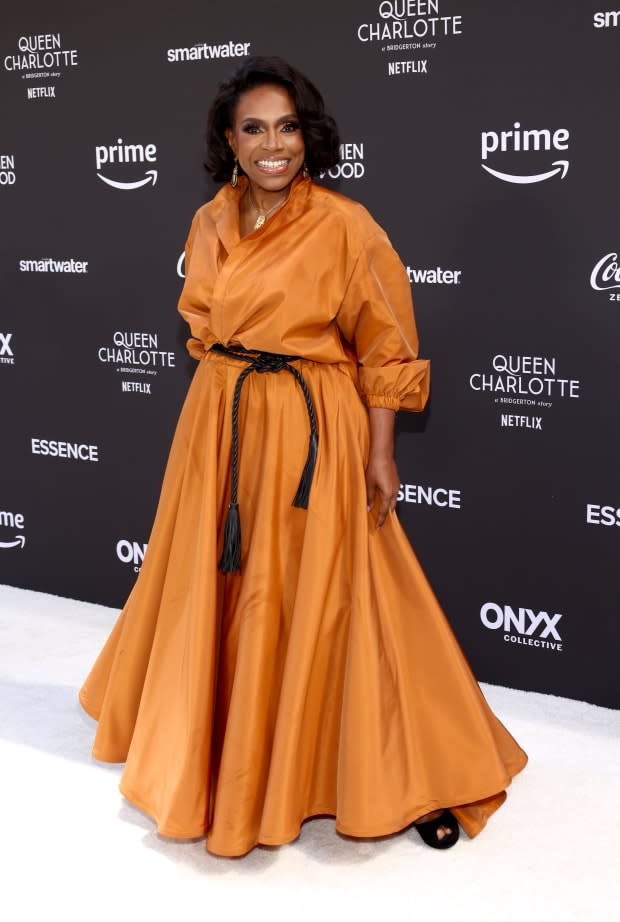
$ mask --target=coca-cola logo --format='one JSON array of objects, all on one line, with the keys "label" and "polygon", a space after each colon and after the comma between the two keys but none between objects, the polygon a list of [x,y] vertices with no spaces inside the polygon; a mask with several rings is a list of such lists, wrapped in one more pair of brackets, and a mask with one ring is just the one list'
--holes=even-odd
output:
[{"label": "coca-cola logo", "polygon": [[613,289],[620,289],[620,266],[618,262],[618,252],[611,252],[602,257],[594,267],[591,274],[590,281],[591,286],[594,290],[603,291],[607,291]]}]

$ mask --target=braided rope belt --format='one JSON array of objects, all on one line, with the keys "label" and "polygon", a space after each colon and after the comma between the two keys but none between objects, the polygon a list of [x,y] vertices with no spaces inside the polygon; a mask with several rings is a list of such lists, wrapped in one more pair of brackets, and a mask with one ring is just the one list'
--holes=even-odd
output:
[{"label": "braided rope belt", "polygon": [[308,453],[298,488],[292,503],[294,507],[307,509],[316,461],[318,448],[318,433],[314,407],[311,395],[305,380],[299,370],[289,363],[301,357],[256,350],[247,350],[240,346],[228,347],[216,342],[210,347],[212,351],[247,363],[236,381],[233,397],[232,416],[231,493],[224,531],[223,551],[219,563],[219,569],[223,572],[234,572],[240,570],[241,558],[241,535],[238,502],[238,475],[239,441],[238,416],[241,391],[244,381],[253,372],[261,373],[287,371],[293,376],[301,388],[305,401],[310,427],[310,433]]}]

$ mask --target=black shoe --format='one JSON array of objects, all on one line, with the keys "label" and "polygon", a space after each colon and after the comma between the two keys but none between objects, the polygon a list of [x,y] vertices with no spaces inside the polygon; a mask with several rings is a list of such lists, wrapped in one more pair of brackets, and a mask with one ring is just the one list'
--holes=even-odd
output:
[{"label": "black shoe", "polygon": [[[444,810],[440,816],[432,820],[414,823],[415,828],[425,843],[433,848],[442,849],[446,849],[455,845],[459,838],[460,830],[457,820],[449,810]],[[438,836],[438,830],[441,826],[449,830],[440,839]]]}]

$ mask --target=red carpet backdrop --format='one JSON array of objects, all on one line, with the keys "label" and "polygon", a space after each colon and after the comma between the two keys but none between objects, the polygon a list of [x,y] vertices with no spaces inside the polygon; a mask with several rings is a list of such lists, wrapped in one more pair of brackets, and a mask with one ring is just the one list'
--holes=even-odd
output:
[{"label": "red carpet backdrop", "polygon": [[0,139],[2,471],[0,481],[0,582],[120,607],[140,568],[175,421],[194,367],[184,349],[187,332],[175,311],[183,275],[183,247],[192,214],[213,192],[202,169],[204,120],[217,83],[249,54],[281,54],[310,76],[323,91],[342,132],[342,163],[320,180],[364,203],[387,230],[411,279],[423,354],[432,360],[432,399],[422,416],[399,415],[397,452],[402,484],[398,513],[480,680],[620,707],[618,588],[620,513],[618,394],[620,311],[617,88],[620,84],[620,12],[595,2],[479,0],[316,0],[312,3],[189,0],[87,4],[66,0],[9,0],[3,6],[0,45]]}]

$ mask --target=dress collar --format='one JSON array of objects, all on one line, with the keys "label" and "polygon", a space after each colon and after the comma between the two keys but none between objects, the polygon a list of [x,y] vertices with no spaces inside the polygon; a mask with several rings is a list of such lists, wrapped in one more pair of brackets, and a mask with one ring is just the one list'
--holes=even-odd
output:
[{"label": "dress collar", "polygon": [[293,220],[304,210],[312,185],[311,178],[304,179],[301,170],[292,182],[287,202],[259,229],[252,231],[241,239],[239,221],[239,205],[241,197],[250,183],[246,176],[240,176],[237,187],[233,188],[228,182],[215,196],[213,217],[219,238],[228,252],[240,242],[259,239],[270,234],[276,228],[280,228]]}]

